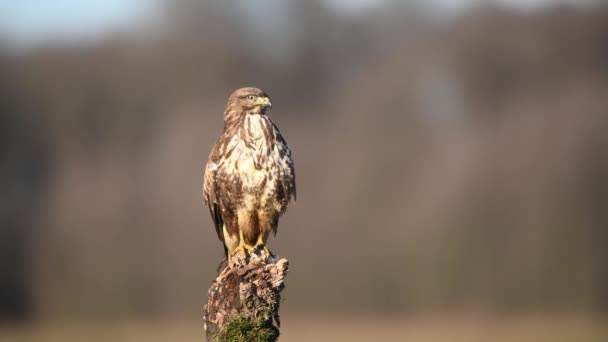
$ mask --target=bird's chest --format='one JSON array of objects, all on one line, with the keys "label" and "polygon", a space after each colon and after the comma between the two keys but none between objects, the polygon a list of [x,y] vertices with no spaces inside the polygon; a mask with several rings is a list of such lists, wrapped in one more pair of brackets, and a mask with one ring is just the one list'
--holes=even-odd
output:
[{"label": "bird's chest", "polygon": [[265,189],[274,188],[276,177],[272,177],[276,172],[276,163],[269,158],[255,158],[255,152],[249,151],[244,151],[235,162],[235,173],[240,178],[243,188],[257,192]]},{"label": "bird's chest", "polygon": [[231,167],[233,174],[239,178],[243,188],[245,191],[258,197],[266,198],[276,189],[277,183],[277,178],[281,172],[280,154],[272,138],[273,137],[272,126],[263,118],[257,116],[253,116],[245,121],[243,127],[245,130],[244,134],[235,136],[231,142],[234,146],[231,161]]}]

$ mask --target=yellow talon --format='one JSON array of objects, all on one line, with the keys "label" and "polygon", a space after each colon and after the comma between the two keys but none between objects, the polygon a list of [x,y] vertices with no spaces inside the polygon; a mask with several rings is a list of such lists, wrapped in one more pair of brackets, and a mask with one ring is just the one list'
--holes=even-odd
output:
[{"label": "yellow talon", "polygon": [[273,255],[269,249],[266,246],[263,239],[262,235],[259,235],[258,240],[257,240],[255,249],[261,249],[269,256],[273,256]]},{"label": "yellow talon", "polygon": [[247,256],[247,251],[251,252],[255,250],[255,248],[245,243],[245,242],[242,229],[239,232],[239,243],[237,247],[231,252],[231,256],[235,256],[238,252],[241,252],[246,259]]},{"label": "yellow talon", "polygon": [[251,252],[254,251],[254,247],[248,245],[242,241],[241,241],[237,247],[232,251],[232,256],[234,256],[240,252],[241,252],[244,257],[247,257],[247,251]]},{"label": "yellow talon", "polygon": [[268,249],[264,244],[263,249],[266,253],[268,256],[273,256],[273,255],[269,249]]}]

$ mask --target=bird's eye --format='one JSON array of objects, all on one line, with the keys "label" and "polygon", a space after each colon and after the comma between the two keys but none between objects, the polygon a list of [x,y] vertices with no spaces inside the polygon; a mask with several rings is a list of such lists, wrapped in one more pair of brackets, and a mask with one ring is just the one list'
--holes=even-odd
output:
[{"label": "bird's eye", "polygon": [[250,95],[249,94],[248,99],[252,101],[256,99],[256,96],[254,95]]}]

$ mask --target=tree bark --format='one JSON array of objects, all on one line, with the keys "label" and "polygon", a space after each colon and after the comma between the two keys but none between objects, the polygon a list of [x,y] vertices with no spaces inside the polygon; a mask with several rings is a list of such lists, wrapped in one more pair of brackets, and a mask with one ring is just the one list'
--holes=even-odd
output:
[{"label": "tree bark", "polygon": [[208,300],[205,306],[204,327],[207,341],[244,341],[269,342],[278,340],[280,324],[279,316],[280,294],[284,287],[284,279],[288,270],[288,260],[271,257],[262,250],[251,253],[246,258],[240,255],[235,256],[221,272],[211,285],[208,291]]}]

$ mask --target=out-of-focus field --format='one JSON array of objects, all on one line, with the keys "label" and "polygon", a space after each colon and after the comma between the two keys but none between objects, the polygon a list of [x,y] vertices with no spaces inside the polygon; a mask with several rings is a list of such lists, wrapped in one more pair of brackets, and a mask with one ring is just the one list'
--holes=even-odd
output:
[{"label": "out-of-focus field", "polygon": [[[298,316],[284,315],[282,330],[281,341],[414,341],[418,342],[433,341],[470,342],[503,341],[531,342],[540,341],[565,342],[602,342],[608,340],[608,322],[585,317],[565,316],[535,316],[503,318],[495,318],[472,316],[451,316],[416,318],[385,317],[377,316],[364,317]],[[203,341],[202,323],[194,321],[172,321],[154,320],[152,321],[129,321],[97,324],[92,322],[15,326],[0,330],[0,341],[30,342],[39,341],[52,342],[93,341],[145,341],[149,342],[164,341]]]},{"label": "out-of-focus field", "polygon": [[[462,1],[416,0],[405,1],[269,0],[245,1],[140,0],[142,17],[123,29],[117,27],[96,37],[72,38],[93,24],[74,12],[78,4],[114,4],[108,0],[70,1],[0,1],[0,287],[0,342],[61,341],[202,341],[201,306],[223,252],[201,194],[203,172],[210,148],[222,130],[222,113],[229,93],[242,86],[259,86],[271,95],[273,106],[270,115],[291,147],[296,164],[298,201],[290,206],[268,248],[291,262],[282,314],[282,341],[608,341],[608,228],[608,1],[528,0]],[[53,28],[52,12],[80,23],[60,36],[28,42],[8,29],[7,21],[22,27]],[[448,3],[470,3],[456,12],[445,8]],[[530,3],[525,10],[505,3]],[[25,17],[12,14],[21,6]]]}]

